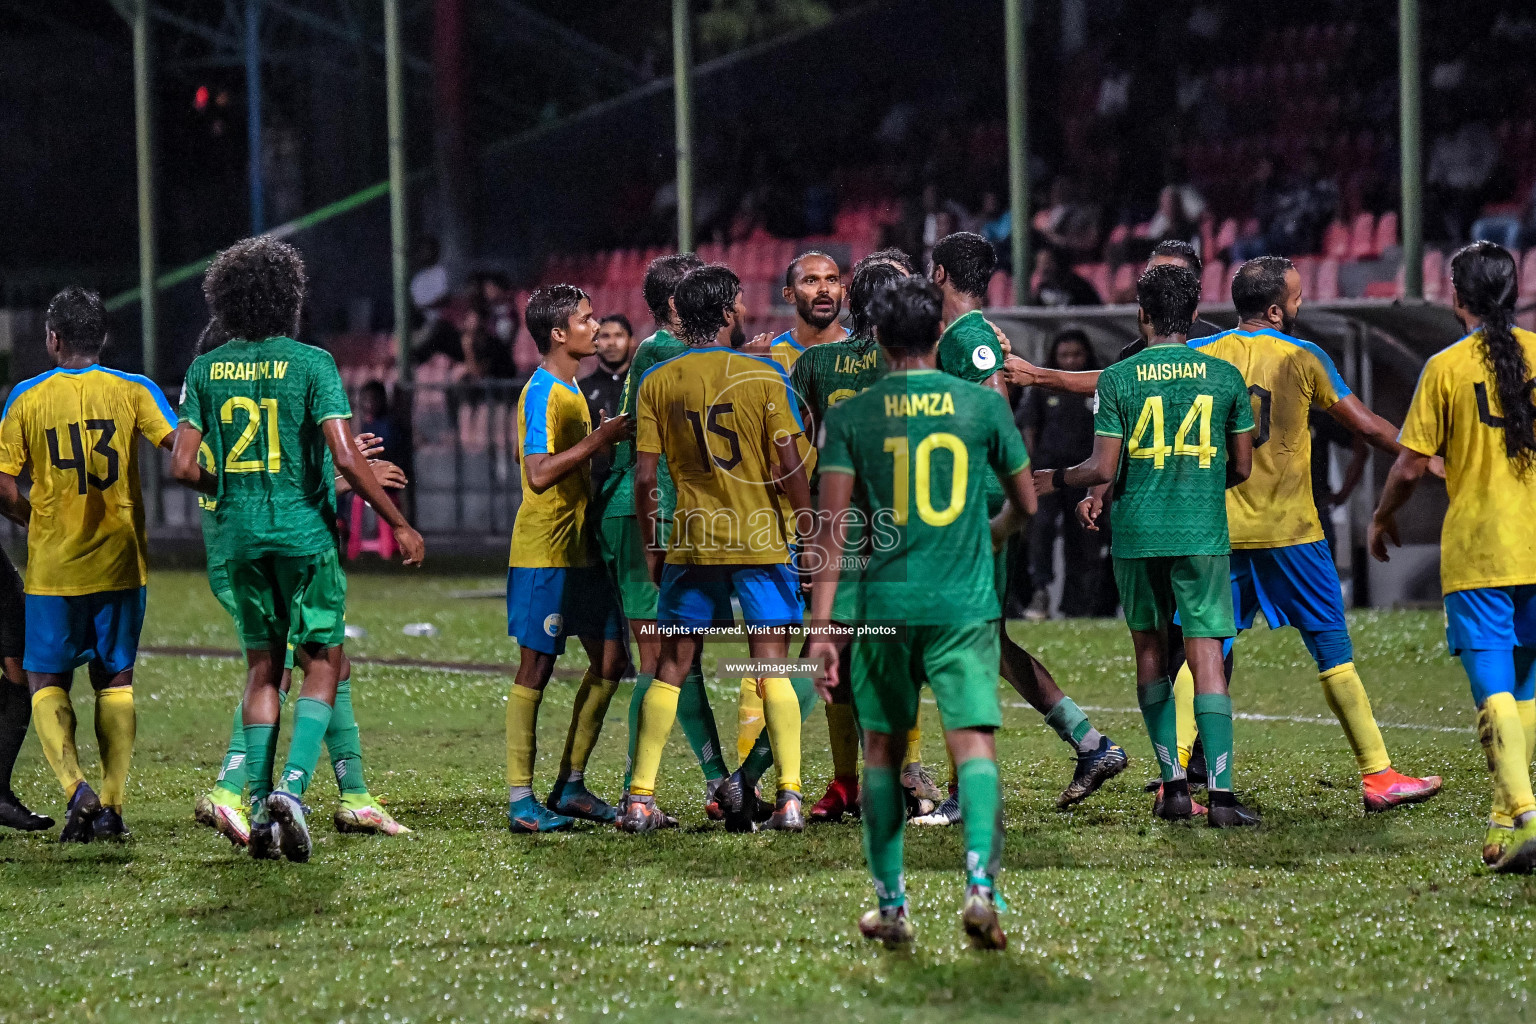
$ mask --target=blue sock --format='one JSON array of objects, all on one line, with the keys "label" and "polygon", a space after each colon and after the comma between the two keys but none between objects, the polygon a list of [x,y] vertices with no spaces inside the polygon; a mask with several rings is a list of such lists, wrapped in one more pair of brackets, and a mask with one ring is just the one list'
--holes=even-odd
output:
[{"label": "blue sock", "polygon": [[1353,661],[1352,643],[1347,630],[1341,629],[1324,630],[1315,632],[1299,628],[1304,644],[1316,661],[1320,674]]}]

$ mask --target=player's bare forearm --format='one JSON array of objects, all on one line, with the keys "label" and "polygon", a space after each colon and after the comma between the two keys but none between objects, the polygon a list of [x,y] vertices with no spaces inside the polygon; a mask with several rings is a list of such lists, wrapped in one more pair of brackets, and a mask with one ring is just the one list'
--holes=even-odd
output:
[{"label": "player's bare forearm", "polygon": [[346,479],[355,493],[363,497],[379,516],[393,528],[408,528],[409,524],[400,510],[389,498],[354,445],[349,430],[349,421],[338,418],[324,420],[323,431],[337,471]]},{"label": "player's bare forearm", "polygon": [[1397,547],[1401,544],[1395,517],[1398,510],[1407,502],[1423,475],[1430,470],[1431,457],[1404,447],[1392,466],[1367,532],[1367,545],[1373,557],[1382,562],[1388,562],[1387,540]]},{"label": "player's bare forearm", "polygon": [[1251,432],[1245,432],[1229,435],[1228,458],[1226,470],[1226,487],[1231,488],[1239,485],[1247,480],[1251,474],[1253,446]]},{"label": "player's bare forearm", "polygon": [[217,494],[217,478],[198,462],[198,455],[203,439],[203,433],[183,420],[168,437],[172,456],[171,474],[175,480],[205,495]]},{"label": "player's bare forearm", "polygon": [[[1065,487],[1089,487],[1110,482],[1118,468],[1122,442],[1121,438],[1096,435],[1094,448],[1089,458],[1076,466],[1061,471],[1061,482]],[[1049,494],[1056,489],[1055,475],[1057,470],[1037,470],[1033,475],[1037,495]]]},{"label": "player's bare forearm", "polygon": [[555,453],[533,453],[524,455],[524,463],[530,485],[536,493],[541,493],[584,465],[596,454],[632,433],[632,423],[625,417],[617,417],[604,420],[600,426],[568,449]]},{"label": "player's bare forearm", "polygon": [[1353,394],[1337,401],[1327,412],[1337,421],[1380,451],[1396,456],[1402,449],[1397,439],[1398,431],[1391,423],[1368,408]]},{"label": "player's bare forearm", "polygon": [[778,464],[782,467],[784,475],[780,483],[794,510],[797,518],[797,535],[801,525],[807,522],[813,514],[808,479],[797,441],[802,436],[798,434],[776,439],[774,443],[778,458]]},{"label": "player's bare forearm", "polygon": [[1005,362],[1002,375],[1010,383],[1020,386],[1037,386],[1053,391],[1072,394],[1092,395],[1096,389],[1100,371],[1084,371],[1072,372],[1036,366],[1017,356],[1010,356]]},{"label": "player's bare forearm", "polygon": [[8,474],[0,474],[0,512],[12,521],[23,527],[29,526],[31,508],[28,499],[20,493],[19,483],[16,478]]}]

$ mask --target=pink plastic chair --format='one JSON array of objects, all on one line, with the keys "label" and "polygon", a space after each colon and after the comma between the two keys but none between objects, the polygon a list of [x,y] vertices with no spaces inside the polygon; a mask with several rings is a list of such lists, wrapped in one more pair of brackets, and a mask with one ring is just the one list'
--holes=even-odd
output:
[{"label": "pink plastic chair", "polygon": [[376,518],[376,537],[367,540],[363,536],[366,502],[355,494],[351,503],[350,522],[347,550],[347,557],[349,561],[357,559],[362,552],[371,552],[386,560],[391,559],[395,551],[395,544],[392,531],[383,521]]}]

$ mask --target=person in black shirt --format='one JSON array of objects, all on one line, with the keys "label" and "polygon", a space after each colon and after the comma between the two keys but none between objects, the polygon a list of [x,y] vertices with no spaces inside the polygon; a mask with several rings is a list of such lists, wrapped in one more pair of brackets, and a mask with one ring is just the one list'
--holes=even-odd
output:
[{"label": "person in black shirt", "polygon": [[[634,348],[632,326],[624,314],[611,314],[601,319],[596,341],[598,364],[594,371],[577,382],[588,403],[593,424],[600,424],[604,418],[617,415]],[[593,494],[598,493],[611,465],[611,453],[600,453],[591,460]]]},{"label": "person in black shirt", "polygon": [[[1102,615],[1110,611],[1104,599],[1105,538],[1086,530],[1074,514],[1075,505],[1087,494],[1083,488],[1063,488],[1041,498],[1041,505],[1028,530],[1029,574],[1034,594],[1025,616],[1036,620],[1047,617],[1049,600],[1046,589],[1053,579],[1053,548],[1058,535],[1063,538],[1065,575],[1060,612],[1069,617]],[[1041,469],[1069,468],[1086,459],[1094,447],[1093,396],[1059,394],[1033,387],[1025,396],[1017,419],[1034,467]],[[1098,363],[1085,331],[1070,327],[1058,333],[1051,344],[1047,366],[1069,372],[1099,369]]]}]

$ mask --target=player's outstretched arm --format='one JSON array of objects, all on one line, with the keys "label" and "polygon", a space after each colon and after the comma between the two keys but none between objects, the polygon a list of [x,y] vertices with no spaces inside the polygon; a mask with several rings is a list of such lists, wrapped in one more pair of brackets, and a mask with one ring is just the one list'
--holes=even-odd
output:
[{"label": "player's outstretched arm", "polygon": [[1431,457],[1407,448],[1402,448],[1390,471],[1368,529],[1368,547],[1375,560],[1389,562],[1387,540],[1394,546],[1401,546],[1395,514],[1411,496],[1419,481],[1431,467]]},{"label": "player's outstretched arm", "polygon": [[535,492],[541,493],[587,462],[598,452],[633,435],[633,425],[627,416],[604,418],[601,424],[578,443],[558,453],[530,453],[524,455],[524,463],[530,485]]},{"label": "player's outstretched arm", "polygon": [[798,444],[800,433],[775,438],[774,442],[778,463],[784,474],[779,483],[794,509],[797,519],[797,534],[801,533],[798,526],[810,522],[813,512],[808,479]]},{"label": "player's outstretched arm", "polygon": [[1062,487],[1090,487],[1110,482],[1118,468],[1122,444],[1122,438],[1096,435],[1094,449],[1088,459],[1076,466],[1063,470],[1036,470],[1033,475],[1036,494],[1042,496]]},{"label": "player's outstretched arm", "polygon": [[823,469],[819,483],[820,506],[812,541],[807,549],[817,560],[813,582],[810,617],[812,634],[804,655],[809,659],[821,659],[823,667],[815,685],[824,700],[831,702],[839,678],[839,656],[837,643],[825,634],[817,634],[816,629],[829,623],[839,582],[847,529],[846,513],[851,501],[854,479],[850,472]]},{"label": "player's outstretched arm", "polygon": [[29,525],[31,506],[27,498],[21,494],[17,478],[9,474],[0,473],[0,513],[17,524],[25,528]]},{"label": "player's outstretched arm", "polygon": [[637,450],[634,489],[636,512],[643,548],[643,552],[652,581],[659,584],[665,555],[658,538],[657,513],[658,509],[657,492],[659,453]]},{"label": "player's outstretched arm", "polygon": [[323,433],[337,470],[348,482],[356,494],[360,495],[391,528],[402,553],[404,564],[420,566],[424,558],[424,542],[421,536],[407,521],[397,506],[390,500],[363,457],[357,450],[349,431],[349,420],[337,417],[324,420],[322,424]]},{"label": "player's outstretched arm", "polygon": [[1072,394],[1091,395],[1096,391],[1100,371],[1084,371],[1072,372],[1039,367],[1016,355],[1010,355],[1004,362],[1001,373],[1008,383],[1021,387],[1036,386],[1053,391]]},{"label": "player's outstretched arm", "polygon": [[212,495],[217,492],[217,478],[198,462],[198,454],[203,441],[204,433],[183,420],[167,438],[172,455],[171,474],[177,481],[203,494]]},{"label": "player's outstretched arm", "polygon": [[1226,488],[1232,488],[1246,481],[1251,474],[1253,447],[1251,431],[1244,431],[1229,435],[1228,456],[1226,471]]},{"label": "player's outstretched arm", "polygon": [[1002,509],[989,521],[993,550],[1000,550],[1010,536],[1024,526],[1030,517],[1038,511],[1038,498],[1031,472],[1027,467],[1012,476],[1000,477],[1007,498]]}]

